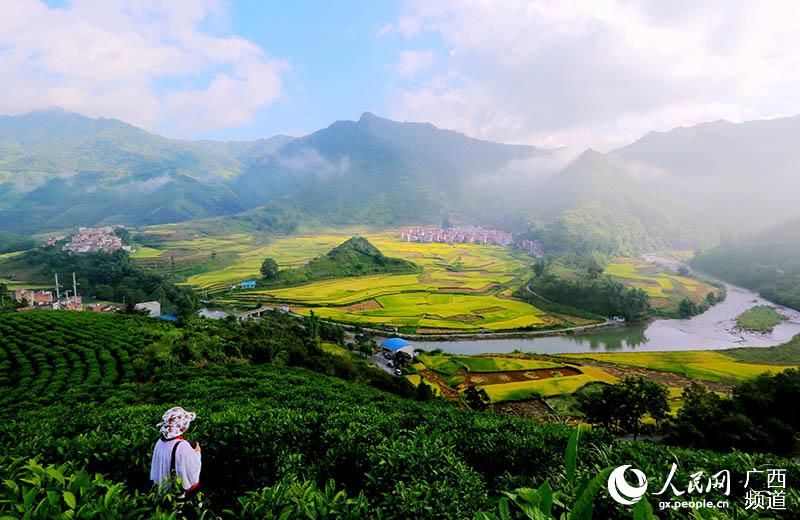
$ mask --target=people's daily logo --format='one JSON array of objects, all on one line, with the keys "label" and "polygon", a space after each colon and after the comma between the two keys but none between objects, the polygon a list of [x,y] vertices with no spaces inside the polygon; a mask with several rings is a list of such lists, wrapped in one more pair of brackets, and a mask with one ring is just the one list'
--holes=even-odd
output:
[{"label": "people's daily logo", "polygon": [[[631,505],[635,504],[644,496],[648,485],[647,478],[643,472],[628,465],[618,466],[609,476],[608,483],[608,491],[611,497],[617,502],[623,505]],[[625,474],[629,468],[638,481],[638,485],[630,485],[626,479]]]},{"label": "people's daily logo", "polygon": [[[731,470],[723,469],[712,473],[704,470],[687,472],[683,475],[678,475],[678,464],[673,462],[660,490],[649,493],[653,497],[659,497],[657,503],[659,510],[702,509],[727,509],[730,505],[733,478]],[[744,487],[744,509],[754,511],[761,510],[781,511],[786,509],[786,469],[778,468],[754,469],[746,472]],[[627,507],[639,503],[648,491],[648,479],[644,472],[629,465],[623,465],[614,469],[609,475],[607,486],[610,497],[619,504]]]}]

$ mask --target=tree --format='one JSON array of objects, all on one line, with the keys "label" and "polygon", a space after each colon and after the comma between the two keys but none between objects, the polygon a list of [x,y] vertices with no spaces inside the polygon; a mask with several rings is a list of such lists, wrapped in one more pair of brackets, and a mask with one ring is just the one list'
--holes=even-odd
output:
[{"label": "tree", "polygon": [[683,298],[679,304],[678,311],[680,318],[688,318],[697,314],[697,308],[696,304],[687,298]]},{"label": "tree", "polygon": [[463,393],[465,403],[471,410],[480,411],[486,410],[491,406],[491,401],[487,393],[483,388],[479,389],[472,385],[470,385]]},{"label": "tree", "polygon": [[429,401],[433,399],[434,395],[432,389],[425,381],[421,381],[417,387],[416,395],[415,397],[417,401]]},{"label": "tree", "polygon": [[114,234],[121,239],[124,244],[130,244],[130,231],[126,228],[120,227],[114,230]]},{"label": "tree", "polygon": [[639,322],[644,321],[652,316],[652,308],[650,303],[650,299],[646,292],[640,288],[629,288],[624,293],[622,299],[622,306],[621,313],[628,322]]},{"label": "tree", "polygon": [[600,392],[585,392],[577,394],[578,407],[585,415],[587,422],[601,425],[613,431],[621,433],[633,433],[635,438],[641,430],[642,420],[646,414],[650,415],[659,426],[666,417],[669,408],[667,387],[654,381],[640,377],[628,377],[617,384],[604,386]]},{"label": "tree", "polygon": [[262,263],[260,270],[263,279],[267,279],[267,280],[275,278],[279,271],[279,267],[277,261],[272,258],[265,258]]},{"label": "tree", "polygon": [[534,274],[538,277],[542,276],[545,273],[547,266],[546,262],[544,258],[538,258],[533,265]]},{"label": "tree", "polygon": [[185,321],[193,316],[200,306],[199,298],[192,292],[185,291],[179,295],[175,302],[175,310],[177,315],[180,319]]},{"label": "tree", "polygon": [[303,324],[308,338],[312,345],[319,346],[320,342],[320,319],[312,309],[308,315],[303,320]]},{"label": "tree", "polygon": [[690,275],[690,271],[687,266],[683,265],[680,265],[677,270],[677,274],[681,276],[688,276]]}]

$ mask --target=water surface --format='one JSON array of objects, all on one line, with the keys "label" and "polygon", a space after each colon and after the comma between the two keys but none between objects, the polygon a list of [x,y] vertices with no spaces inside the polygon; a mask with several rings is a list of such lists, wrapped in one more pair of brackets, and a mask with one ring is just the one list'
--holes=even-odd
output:
[{"label": "water surface", "polygon": [[[727,298],[700,315],[688,319],[674,320],[659,319],[644,325],[631,325],[607,328],[580,334],[562,336],[503,339],[438,341],[414,341],[415,346],[421,349],[429,350],[438,348],[446,352],[465,354],[494,353],[505,353],[517,350],[535,353],[574,353],[604,351],[714,350],[745,346],[771,346],[786,342],[800,332],[800,312],[769,302],[751,291],[727,284]],[[758,305],[771,305],[788,318],[768,334],[746,332],[736,328],[736,317],[747,309]]]}]

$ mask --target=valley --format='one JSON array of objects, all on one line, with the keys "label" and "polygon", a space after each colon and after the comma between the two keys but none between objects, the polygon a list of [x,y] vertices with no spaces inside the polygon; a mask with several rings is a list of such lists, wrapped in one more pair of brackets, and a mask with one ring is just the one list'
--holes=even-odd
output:
[{"label": "valley", "polygon": [[678,3],[620,0],[557,2],[549,0],[331,2],[11,0],[0,15],[0,287],[0,520],[753,520],[800,519],[800,155],[800,50],[794,5],[787,1]]},{"label": "valley", "polygon": [[[182,283],[212,298],[217,305],[243,309],[262,304],[285,305],[298,314],[308,314],[312,309],[322,318],[374,327],[389,326],[411,333],[546,330],[592,323],[579,317],[549,314],[529,304],[515,299],[512,295],[531,274],[531,257],[525,252],[504,246],[407,242],[400,239],[401,229],[383,230],[351,228],[319,234],[300,234],[289,237],[271,237],[262,241],[250,235],[235,234],[187,239],[183,233],[168,234],[169,227],[146,228],[136,236],[150,244],[157,235],[160,249],[148,248],[144,257],[137,252],[132,257],[142,267],[165,265],[174,255],[182,271],[191,272],[193,255],[203,251],[207,256],[197,257],[197,266],[210,259],[212,254],[229,256],[229,265],[186,277]],[[257,279],[263,258],[274,258],[281,268],[297,267],[337,246],[355,234],[362,235],[385,255],[410,261],[422,268],[419,274],[380,275],[319,281],[288,288],[243,290],[237,286],[243,281]]]}]

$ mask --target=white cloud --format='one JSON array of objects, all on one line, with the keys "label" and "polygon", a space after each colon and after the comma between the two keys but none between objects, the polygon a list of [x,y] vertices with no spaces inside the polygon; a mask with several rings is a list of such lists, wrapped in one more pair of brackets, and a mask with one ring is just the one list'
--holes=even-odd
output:
[{"label": "white cloud", "polygon": [[[437,36],[448,51],[439,68],[418,76],[418,82],[393,89],[387,101],[392,116],[405,120],[424,120],[486,138],[553,146],[574,145],[610,149],[650,131],[719,118],[734,120],[794,115],[800,110],[800,31],[796,31],[795,2],[770,0],[757,3],[719,0],[663,2],[659,0],[505,0],[501,7],[489,0],[456,0],[438,3],[410,0],[401,17],[382,33],[410,38]],[[415,31],[400,31],[401,22]]]},{"label": "white cloud", "polygon": [[286,62],[270,58],[258,45],[234,35],[217,35],[207,30],[213,20],[226,17],[224,5],[214,0],[144,0],[133,2],[118,0],[76,0],[64,9],[52,8],[34,0],[6,0],[0,20],[0,113],[19,113],[48,106],[58,106],[92,116],[116,117],[146,128],[180,136],[188,136],[242,124],[250,120],[256,111],[275,101],[281,94],[281,75],[289,66]]},{"label": "white cloud", "polygon": [[401,76],[406,77],[412,77],[432,66],[435,60],[435,56],[433,52],[429,50],[410,50],[400,52],[399,59],[394,68],[395,72]]}]

